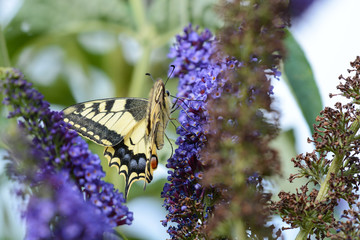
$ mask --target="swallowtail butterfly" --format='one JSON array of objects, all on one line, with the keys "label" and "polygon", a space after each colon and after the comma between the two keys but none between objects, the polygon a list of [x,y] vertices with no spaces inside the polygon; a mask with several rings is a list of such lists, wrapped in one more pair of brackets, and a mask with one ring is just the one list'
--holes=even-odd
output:
[{"label": "swallowtail butterfly", "polygon": [[164,82],[161,79],[156,81],[149,95],[149,99],[137,98],[110,98],[79,103],[64,109],[64,121],[69,123],[73,129],[86,138],[96,143],[105,147],[104,155],[108,159],[109,165],[117,168],[119,174],[125,176],[125,198],[127,198],[128,192],[133,182],[140,180],[144,180],[145,184],[151,182],[153,178],[153,172],[157,167],[158,163],[157,150],[163,149],[164,141],[165,129],[170,119],[171,107],[170,93],[166,91]]}]

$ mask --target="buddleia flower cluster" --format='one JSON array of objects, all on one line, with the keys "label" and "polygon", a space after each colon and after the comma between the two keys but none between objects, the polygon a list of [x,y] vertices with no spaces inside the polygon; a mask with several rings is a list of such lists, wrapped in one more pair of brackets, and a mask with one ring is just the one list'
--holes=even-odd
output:
[{"label": "buddleia flower cluster", "polygon": [[216,51],[216,42],[211,32],[207,29],[201,32],[190,25],[184,29],[184,35],[177,35],[177,43],[170,50],[169,57],[174,59],[173,63],[175,66],[175,76],[179,76],[179,84],[177,97],[182,109],[179,115],[179,121],[181,125],[176,131],[180,136],[175,143],[179,146],[174,155],[168,160],[167,167],[174,170],[170,171],[168,179],[171,183],[166,183],[161,197],[165,198],[164,205],[169,212],[166,220],[162,221],[165,227],[169,221],[177,223],[177,227],[170,226],[168,232],[173,239],[177,239],[182,237],[189,238],[204,236],[201,232],[203,229],[207,220],[210,209],[206,205],[205,201],[211,201],[213,193],[211,189],[207,189],[201,184],[203,167],[200,158],[200,153],[204,147],[207,138],[209,115],[207,111],[206,102],[209,97],[219,98],[223,92],[228,88],[227,80],[222,73],[226,70],[231,70],[242,65],[237,61],[224,58],[215,59]]},{"label": "buddleia flower cluster", "polygon": [[[299,169],[298,173],[290,176],[290,182],[298,178],[305,178],[308,182],[295,192],[297,193],[279,192],[280,200],[272,205],[273,211],[281,216],[283,220],[289,224],[290,228],[301,227],[297,239],[306,239],[312,235],[319,239],[327,237],[333,239],[358,239],[360,227],[359,222],[359,184],[360,160],[359,156],[360,150],[360,141],[358,137],[358,132],[360,128],[360,113],[359,108],[360,100],[360,56],[352,63],[349,72],[353,75],[346,77],[340,76],[341,83],[336,88],[341,92],[337,94],[330,94],[330,97],[339,96],[345,97],[347,103],[337,102],[334,108],[326,107],[317,118],[317,124],[313,126],[315,131],[312,139],[307,140],[316,147],[313,152],[299,155],[292,160],[295,167]],[[336,216],[336,208],[341,201],[347,207],[340,216]]]},{"label": "buddleia flower cluster", "polygon": [[123,194],[114,189],[113,185],[102,180],[105,174],[101,167],[99,157],[91,153],[85,141],[73,131],[68,129],[62,117],[62,113],[50,110],[49,103],[44,100],[42,95],[32,87],[31,83],[27,82],[22,73],[14,69],[0,69],[1,82],[0,89],[4,97],[3,102],[9,109],[8,117],[18,119],[18,125],[17,134],[10,135],[7,142],[9,154],[8,174],[12,179],[20,182],[24,188],[18,193],[25,197],[29,196],[28,204],[24,212],[27,230],[26,239],[100,239],[104,232],[110,231],[113,227],[125,224],[131,224],[133,218],[132,214],[124,204]]}]

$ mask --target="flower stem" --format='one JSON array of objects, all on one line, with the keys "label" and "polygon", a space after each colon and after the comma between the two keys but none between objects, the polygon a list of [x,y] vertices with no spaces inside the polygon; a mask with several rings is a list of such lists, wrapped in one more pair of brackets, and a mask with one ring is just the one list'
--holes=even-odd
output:
[{"label": "flower stem", "polygon": [[[330,167],[327,175],[325,179],[322,183],[318,194],[315,200],[315,202],[320,202],[326,199],[330,186],[330,181],[332,174],[337,174],[339,170],[342,165],[344,156],[346,151],[342,151],[344,152],[340,154],[337,154],[334,158]],[[355,136],[358,131],[360,127],[360,118],[357,118],[357,120],[353,122],[353,123],[348,131],[352,133],[349,137],[348,142],[352,142],[354,140]],[[307,229],[301,229],[296,238],[296,240],[300,240],[304,239],[305,240],[311,231],[313,227],[313,225],[308,225],[311,226]]]},{"label": "flower stem", "polygon": [[6,45],[6,42],[1,25],[0,26],[0,66],[6,67],[10,67],[11,66],[10,62]]},{"label": "flower stem", "polygon": [[232,234],[233,239],[239,238],[237,239],[246,239],[246,232],[245,227],[241,219],[240,219],[236,221],[233,226],[234,227],[232,233]]},{"label": "flower stem", "polygon": [[147,69],[148,69],[151,50],[149,46],[142,46],[142,55],[140,59],[137,62],[135,66],[131,81],[131,83],[129,91],[129,96],[134,97],[145,97],[143,96],[142,96],[144,88],[143,86],[146,85],[144,82],[146,78],[145,75]]},{"label": "flower stem", "polygon": [[136,97],[142,97],[143,92],[144,88],[145,74],[147,71],[149,65],[149,61],[152,48],[152,41],[154,38],[154,34],[152,26],[149,26],[145,18],[146,15],[144,7],[139,1],[130,1],[130,5],[133,12],[136,31],[137,34],[136,39],[139,43],[141,47],[142,54],[139,60],[136,62],[134,70],[131,81],[131,84],[129,90],[129,96]]}]

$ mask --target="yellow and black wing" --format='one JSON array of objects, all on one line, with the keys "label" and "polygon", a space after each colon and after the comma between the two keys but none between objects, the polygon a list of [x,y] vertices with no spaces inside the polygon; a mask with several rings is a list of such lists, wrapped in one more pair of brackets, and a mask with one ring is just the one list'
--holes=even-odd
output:
[{"label": "yellow and black wing", "polygon": [[126,135],[142,120],[146,118],[146,112],[149,100],[137,98],[110,98],[108,99],[104,99],[85,102],[71,106],[63,110],[64,116],[64,121],[70,123],[73,129],[77,131],[81,135],[89,139],[102,146],[113,146],[121,142]]},{"label": "yellow and black wing", "polygon": [[[131,185],[135,180],[145,179],[146,163],[150,158],[150,154],[147,150],[149,146],[148,136],[145,134],[146,114],[149,100],[137,98],[114,98],[112,99],[104,99],[85,102],[71,106],[63,110],[64,116],[64,121],[70,123],[71,127],[81,135],[98,144],[106,147],[104,154],[108,159],[110,166],[115,166],[118,170],[119,174],[125,176],[125,195],[126,197]],[[147,179],[147,182],[151,182],[152,176],[151,179]]]},{"label": "yellow and black wing", "polygon": [[101,145],[106,147],[104,153],[109,162],[109,166],[113,166],[117,168],[120,175],[125,176],[125,195],[126,199],[129,190],[133,182],[144,179],[146,184],[151,182],[153,177],[153,171],[157,168],[158,160],[156,150],[163,148],[165,129],[170,117],[170,108],[171,102],[169,97],[169,93],[165,91],[165,87],[162,80],[158,80],[150,92],[150,96],[149,100],[137,98],[117,98],[97,100],[80,103],[69,107],[63,110],[64,114],[64,121],[70,123],[73,129],[83,136]]}]

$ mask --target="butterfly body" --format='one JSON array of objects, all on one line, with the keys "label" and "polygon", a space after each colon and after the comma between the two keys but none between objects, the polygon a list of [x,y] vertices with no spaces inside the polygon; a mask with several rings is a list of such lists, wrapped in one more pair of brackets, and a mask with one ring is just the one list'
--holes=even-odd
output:
[{"label": "butterfly body", "polygon": [[79,134],[105,147],[104,155],[109,160],[109,166],[113,166],[117,168],[120,175],[125,176],[125,197],[127,197],[130,188],[133,182],[140,180],[144,180],[145,184],[151,182],[153,178],[153,172],[157,167],[158,163],[157,150],[163,149],[164,141],[165,129],[170,119],[171,101],[168,93],[162,80],[157,80],[150,92],[149,99],[137,98],[113,98],[90,101],[77,104],[69,107],[63,110],[64,116],[64,121],[70,123],[72,129],[76,130]]}]

